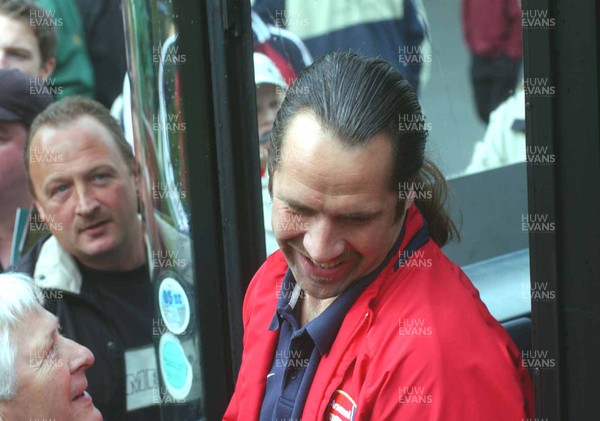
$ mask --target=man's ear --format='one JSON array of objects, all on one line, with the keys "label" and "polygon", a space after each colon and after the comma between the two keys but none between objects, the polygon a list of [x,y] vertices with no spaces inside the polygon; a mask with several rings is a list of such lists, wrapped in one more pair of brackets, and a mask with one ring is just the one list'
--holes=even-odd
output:
[{"label": "man's ear", "polygon": [[56,59],[53,57],[48,59],[45,63],[43,63],[40,70],[40,74],[42,79],[47,79],[53,72],[56,66]]}]

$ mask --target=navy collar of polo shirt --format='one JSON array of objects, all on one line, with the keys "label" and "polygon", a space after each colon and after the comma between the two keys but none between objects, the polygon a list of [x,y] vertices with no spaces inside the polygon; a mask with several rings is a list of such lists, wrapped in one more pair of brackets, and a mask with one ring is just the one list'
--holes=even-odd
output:
[{"label": "navy collar of polo shirt", "polygon": [[[269,326],[269,330],[275,331],[280,329],[282,320],[286,320],[291,325],[294,332],[293,337],[300,336],[305,330],[313,340],[321,355],[326,354],[330,349],[348,310],[360,295],[388,264],[398,251],[404,237],[406,225],[405,219],[400,235],[380,265],[371,272],[358,279],[347,289],[321,314],[313,320],[300,329],[293,309],[297,303],[301,293],[300,287],[296,282],[291,271],[288,267],[282,283],[277,306],[275,314]],[[410,241],[406,248],[416,250],[428,241],[429,236],[426,222],[423,218],[423,227]],[[394,267],[396,271],[402,262],[397,262]],[[281,291],[290,291],[292,294],[282,294]]]}]

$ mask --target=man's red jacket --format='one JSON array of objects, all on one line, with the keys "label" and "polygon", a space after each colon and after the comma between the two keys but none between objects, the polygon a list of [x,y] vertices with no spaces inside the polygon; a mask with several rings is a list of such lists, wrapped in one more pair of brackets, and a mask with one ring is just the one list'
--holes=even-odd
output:
[{"label": "man's red jacket", "polygon": [[[519,352],[507,333],[491,315],[480,299],[477,291],[463,272],[445,256],[433,241],[429,240],[396,270],[398,259],[393,258],[356,301],[347,314],[330,351],[322,357],[306,400],[302,420],[361,420],[520,421],[533,416],[533,392],[529,374],[522,365]],[[246,295],[243,308],[244,338],[243,358],[234,394],[223,420],[258,420],[266,383],[277,344],[278,332],[269,331],[268,327],[275,313],[279,291],[288,266],[281,252],[277,251],[269,257],[253,278]],[[414,204],[406,217],[405,234],[400,246],[400,256],[411,239],[423,227],[423,218]]]}]

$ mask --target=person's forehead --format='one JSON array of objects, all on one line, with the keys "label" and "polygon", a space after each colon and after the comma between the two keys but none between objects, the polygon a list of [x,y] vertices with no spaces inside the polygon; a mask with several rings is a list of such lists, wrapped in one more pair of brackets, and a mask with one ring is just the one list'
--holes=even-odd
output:
[{"label": "person's forehead", "polygon": [[0,33],[0,45],[7,48],[7,42],[11,46],[17,46],[22,48],[39,49],[38,41],[32,28],[25,21],[20,19],[17,17],[10,17],[0,14],[0,25],[3,29]]},{"label": "person's forehead", "polygon": [[338,196],[362,194],[371,191],[374,195],[387,193],[391,174],[391,145],[389,139],[384,134],[375,136],[364,146],[349,146],[344,144],[321,126],[320,122],[310,113],[302,113],[295,116],[284,137],[282,154],[279,170],[286,185],[281,187],[290,189],[289,185],[296,185],[303,191],[313,190],[326,195]]},{"label": "person's forehead", "polygon": [[257,96],[260,98],[276,98],[283,94],[283,90],[280,91],[276,85],[269,83],[264,83],[257,85]]},{"label": "person's forehead", "polygon": [[87,116],[78,118],[71,123],[55,126],[42,126],[34,134],[29,150],[30,171],[33,187],[44,190],[51,181],[65,177],[68,178],[85,176],[99,167],[109,167],[117,171],[121,170],[125,171],[129,166],[119,149],[110,132],[99,122],[94,118]]},{"label": "person's forehead", "polygon": [[[94,117],[87,115],[83,115],[78,117],[71,121],[67,121],[57,124],[53,124],[43,125],[38,128],[33,137],[31,142],[32,150],[45,149],[51,150],[50,147],[67,148],[65,149],[77,150],[81,147],[92,147],[109,150],[113,152],[118,152],[117,142],[110,131]],[[46,146],[49,148],[34,148],[37,146]]]},{"label": "person's forehead", "polygon": [[14,330],[14,340],[21,346],[29,347],[29,349],[36,349],[44,347],[56,330],[58,326],[58,318],[43,308],[35,308],[25,313],[21,321]]},{"label": "person's forehead", "polygon": [[390,139],[386,134],[382,133],[376,135],[362,145],[350,145],[337,138],[333,132],[322,125],[320,120],[310,111],[302,111],[293,117],[283,139],[282,163],[310,162],[328,164],[335,167],[347,167],[350,172],[383,166],[387,170],[391,160],[392,149]]},{"label": "person's forehead", "polygon": [[262,91],[272,91],[274,92],[277,86],[278,85],[276,85],[272,83],[261,83],[257,85],[256,86],[257,90]]}]

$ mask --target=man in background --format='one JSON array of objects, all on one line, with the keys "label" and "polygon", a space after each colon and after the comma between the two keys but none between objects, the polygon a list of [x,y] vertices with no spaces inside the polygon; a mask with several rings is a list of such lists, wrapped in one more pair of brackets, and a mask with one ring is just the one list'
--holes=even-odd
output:
[{"label": "man in background", "polygon": [[472,57],[471,70],[471,78],[477,111],[480,118],[484,123],[488,123],[490,113],[511,95],[516,88],[522,54],[522,42],[521,11],[520,0],[462,0],[462,21],[465,40]]},{"label": "man in background", "polygon": [[153,294],[147,264],[142,222],[137,213],[139,181],[138,171],[131,149],[124,138],[121,129],[105,107],[95,101],[80,97],[69,97],[55,103],[36,118],[32,126],[26,147],[26,167],[31,193],[41,221],[47,224],[52,234],[36,243],[20,260],[15,270],[33,275],[35,283],[46,291],[60,292],[60,299],[48,302],[46,307],[59,317],[65,336],[89,348],[96,356],[96,363],[89,371],[90,391],[106,421],[119,420],[135,421],[160,420],[158,401],[158,378],[153,342]]},{"label": "man in background", "polygon": [[271,199],[269,195],[268,188],[267,159],[268,161],[268,143],[271,133],[274,121],[283,101],[287,89],[287,85],[278,69],[270,58],[260,53],[254,52],[254,69],[256,90],[257,106],[257,118],[259,142],[259,147],[262,193],[265,234],[266,248],[267,256],[279,248],[278,247],[273,231],[271,221]]},{"label": "man in background", "polygon": [[71,95],[82,95],[90,97],[94,96],[94,73],[88,56],[84,31],[78,9],[73,0],[38,0],[34,3],[27,0],[0,0],[0,67],[16,68],[46,83],[54,97],[58,99]]},{"label": "man in background", "polygon": [[432,59],[427,16],[425,8],[422,0],[320,0],[316,1],[296,0],[256,0],[252,8],[267,22],[278,28],[283,28],[299,37],[315,59],[336,51],[353,51],[364,55],[383,58],[400,70],[416,91],[422,90],[429,77]]},{"label": "man in background", "polygon": [[121,0],[75,0],[81,16],[89,58],[94,71],[95,99],[107,107],[111,107],[115,99],[120,95],[123,88],[123,80],[126,70],[126,60],[124,26]]},{"label": "man in background", "polygon": [[85,33],[81,16],[75,0],[35,0],[36,4],[43,8],[43,14],[30,17],[30,25],[34,27],[45,27],[52,26],[56,28],[58,37],[58,48],[56,52],[56,67],[49,84],[55,88],[53,94],[57,100],[72,95],[79,95],[93,98],[95,91],[95,74],[89,56]]},{"label": "man in background", "polygon": [[11,253],[13,246],[13,237],[16,211],[20,208],[31,208],[32,198],[29,192],[23,157],[27,137],[30,126],[35,117],[47,107],[52,101],[52,97],[36,79],[32,79],[27,75],[15,69],[0,69],[0,273],[11,264]]},{"label": "man in background", "polygon": [[55,27],[51,25],[31,25],[32,16],[44,16],[47,11],[29,2],[18,0],[14,1],[6,0],[0,0],[0,68],[14,68],[41,80],[47,79],[52,73],[56,66],[57,35]]}]

